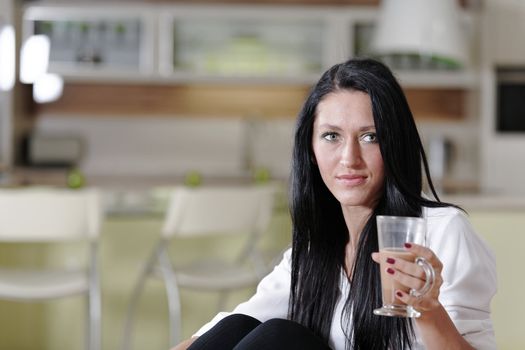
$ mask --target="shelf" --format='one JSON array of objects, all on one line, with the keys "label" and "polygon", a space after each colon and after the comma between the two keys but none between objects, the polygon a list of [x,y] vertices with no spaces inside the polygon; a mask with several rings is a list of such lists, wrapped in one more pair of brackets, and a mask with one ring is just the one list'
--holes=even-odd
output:
[{"label": "shelf", "polygon": [[479,78],[475,71],[471,70],[463,71],[462,70],[456,71],[451,70],[421,71],[396,70],[394,73],[403,87],[418,88],[448,88],[452,89],[456,88],[461,89],[469,89],[476,88],[479,83]]},{"label": "shelf", "polygon": [[217,75],[197,74],[189,72],[175,72],[167,76],[162,76],[158,78],[157,82],[180,84],[188,83],[195,84],[214,84],[237,85],[312,85],[317,82],[321,74],[314,74],[310,73],[297,76],[287,76],[285,77],[276,75],[260,76],[237,76]]}]

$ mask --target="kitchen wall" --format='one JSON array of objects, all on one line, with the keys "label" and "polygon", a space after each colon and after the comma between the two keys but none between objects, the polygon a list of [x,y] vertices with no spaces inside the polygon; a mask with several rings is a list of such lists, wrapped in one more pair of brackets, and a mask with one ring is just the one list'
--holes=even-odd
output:
[{"label": "kitchen wall", "polygon": [[86,151],[81,161],[83,171],[89,176],[184,176],[187,172],[196,171],[207,177],[237,177],[250,176],[258,169],[265,168],[275,178],[286,179],[289,172],[294,123],[293,118],[280,118],[264,119],[232,117],[205,117],[135,116],[131,117],[114,115],[93,118],[89,116],[51,115],[39,116],[34,132],[48,136],[74,135],[82,140],[86,147]]},{"label": "kitchen wall", "polygon": [[[246,79],[240,84],[215,84],[164,82],[160,84],[139,81],[127,86],[124,81],[114,82],[103,78],[99,81],[84,76],[85,81],[78,79],[67,80],[62,98],[54,103],[43,105],[32,104],[28,95],[26,102],[32,106],[28,116],[21,114],[17,117],[17,149],[23,136],[36,132],[51,136],[72,135],[81,139],[85,147],[80,166],[88,176],[123,175],[151,176],[157,174],[179,176],[191,170],[197,170],[206,175],[227,176],[244,176],[258,168],[266,168],[274,177],[286,179],[288,173],[294,120],[313,80],[301,83],[269,84],[251,84]],[[448,174],[450,178],[448,186],[454,190],[471,190],[477,187],[480,155],[476,138],[478,132],[479,118],[473,74],[457,80],[449,79],[455,73],[449,73],[436,88],[433,76],[408,80],[407,93],[426,145],[440,139],[454,144]],[[361,1],[335,2],[329,4],[364,3]],[[198,134],[197,139],[192,139],[192,134]],[[351,14],[354,8],[348,8],[347,12]],[[376,5],[378,1],[365,1]],[[329,47],[338,46],[335,41]],[[330,36],[332,41],[338,36]]]},{"label": "kitchen wall", "polygon": [[[231,114],[218,113],[218,118],[223,118],[223,123],[209,122],[214,127],[201,127],[205,120],[195,120],[194,125],[190,121],[195,115],[195,106],[204,109],[196,114],[216,120],[211,110],[216,101],[222,101],[223,106],[235,102],[232,97],[206,103],[207,98],[195,102],[193,106],[177,110],[171,115],[165,109],[157,110],[159,100],[146,108],[152,108],[152,115],[144,114],[145,108],[135,112],[133,102],[127,103],[133,107],[125,107],[125,98],[117,101],[107,112],[95,111],[97,118],[91,118],[88,105],[77,99],[65,99],[69,104],[55,109],[44,106],[32,106],[28,115],[24,116],[25,110],[18,110],[16,120],[17,150],[21,135],[32,129],[49,134],[67,132],[80,136],[87,146],[81,166],[88,172],[94,174],[122,174],[126,172],[145,175],[155,172],[164,172],[178,175],[189,169],[199,168],[202,172],[226,175],[242,174],[258,166],[269,168],[276,177],[284,178],[288,168],[287,161],[290,151],[290,136],[293,131],[293,119],[307,90],[307,86],[280,100],[289,99],[289,103],[274,104],[272,98],[266,99],[253,109],[238,105],[230,110]],[[484,192],[524,193],[521,179],[525,176],[525,165],[525,141],[521,134],[502,135],[494,132],[495,90],[494,66],[501,64],[525,65],[525,53],[520,44],[525,14],[525,4],[511,0],[487,0],[484,5],[481,24],[480,55],[473,60],[480,64],[478,88],[479,96],[473,98],[475,106],[467,106],[461,121],[438,118],[425,119],[429,111],[415,113],[426,144],[439,137],[451,140],[455,146],[449,171],[453,180],[452,187],[471,190],[479,184]],[[252,141],[259,137],[261,142],[245,143],[248,121],[252,115],[267,120],[250,129]],[[187,139],[186,128],[198,131],[205,140],[200,147]],[[330,4],[377,4],[377,1],[334,1]],[[170,98],[177,107],[189,95],[175,94]],[[30,98],[25,89],[19,89],[18,94],[25,100],[20,103],[26,108]],[[199,166],[192,160],[197,153],[204,153]],[[273,111],[260,111],[260,105],[275,106]],[[95,110],[99,100],[92,98],[88,101]],[[111,134],[118,131],[119,138],[106,138],[102,136]],[[318,1],[289,1],[289,3],[321,3]],[[66,95],[76,85],[66,83]],[[118,159],[117,166],[110,167],[110,158]],[[215,147],[222,137],[225,141],[222,147]],[[466,1],[475,7],[481,4],[477,1]],[[182,137],[177,136],[178,125],[187,125],[179,130]],[[410,103],[417,104],[422,98],[416,97]],[[441,107],[450,105],[450,101],[440,102]],[[217,153],[224,155],[222,161],[218,162]],[[182,120],[168,120],[175,115]],[[280,108],[285,111],[281,114],[274,112]],[[268,133],[275,134],[270,138],[265,138]],[[275,132],[270,128],[272,124],[276,126]]]},{"label": "kitchen wall", "polygon": [[523,36],[525,32],[525,2],[509,0],[491,0],[486,2],[486,9],[484,17],[481,81],[481,131],[480,135],[482,159],[481,171],[483,188],[490,192],[502,192],[513,194],[525,195],[525,187],[522,182],[525,177],[525,133],[496,133],[496,84],[495,67],[503,66],[525,67],[525,47],[523,43]]},{"label": "kitchen wall", "polygon": [[[25,109],[16,111],[16,148],[20,149],[20,137],[34,131],[50,135],[71,134],[83,139],[85,150],[81,165],[87,174],[100,175],[134,174],[139,175],[165,174],[177,176],[191,170],[222,176],[244,176],[259,167],[268,168],[275,177],[285,178],[288,170],[293,121],[309,88],[308,84],[277,85],[273,86],[219,84],[204,86],[197,84],[133,84],[128,86],[107,81],[97,82],[67,81],[64,94],[58,102],[47,105],[34,105],[26,88],[18,90]],[[521,184],[525,171],[525,137],[521,134],[501,134],[494,132],[495,104],[495,67],[499,65],[525,65],[525,53],[520,42],[524,30],[525,4],[512,0],[488,0],[484,5],[478,30],[471,36],[474,41],[472,82],[457,88],[445,85],[428,89],[422,79],[407,88],[407,93],[426,146],[439,139],[451,142],[448,170],[448,187],[455,191],[472,191],[480,188],[482,192],[524,193],[525,189]],[[467,1],[474,9],[479,9],[480,1]],[[199,141],[191,141],[192,132],[199,132]]]}]

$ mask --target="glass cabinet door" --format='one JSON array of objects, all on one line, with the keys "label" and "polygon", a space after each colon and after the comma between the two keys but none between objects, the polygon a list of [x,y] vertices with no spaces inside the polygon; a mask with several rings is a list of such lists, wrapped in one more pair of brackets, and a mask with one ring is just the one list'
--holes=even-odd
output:
[{"label": "glass cabinet door", "polygon": [[249,79],[261,80],[284,79],[301,81],[311,81],[313,77],[317,77],[325,66],[326,22],[320,19],[283,19],[261,18],[257,19],[243,18],[228,18],[223,16],[215,18],[169,18],[166,27],[169,37],[166,41],[167,48],[164,62],[160,63],[164,74],[169,76],[208,79]]},{"label": "glass cabinet door", "polygon": [[154,29],[148,17],[142,14],[121,10],[117,12],[100,6],[96,8],[84,8],[77,6],[66,8],[38,7],[31,7],[24,13],[25,36],[36,35],[46,35],[50,41],[49,71],[67,76],[73,75],[92,75],[99,76],[107,74],[111,75],[126,74],[138,75],[143,74],[151,74],[153,67],[153,45]]}]

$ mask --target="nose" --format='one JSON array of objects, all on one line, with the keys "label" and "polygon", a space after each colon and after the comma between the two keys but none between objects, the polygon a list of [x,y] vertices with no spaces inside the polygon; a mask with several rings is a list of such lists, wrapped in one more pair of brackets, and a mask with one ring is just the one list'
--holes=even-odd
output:
[{"label": "nose", "polygon": [[354,167],[360,165],[362,161],[361,152],[360,146],[358,140],[352,140],[344,144],[341,155],[340,160],[340,164],[345,167]]}]

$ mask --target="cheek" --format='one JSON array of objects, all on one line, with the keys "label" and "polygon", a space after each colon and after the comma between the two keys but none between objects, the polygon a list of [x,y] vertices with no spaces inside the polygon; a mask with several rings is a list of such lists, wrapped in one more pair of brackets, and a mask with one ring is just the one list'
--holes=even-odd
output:
[{"label": "cheek", "polygon": [[384,178],[384,165],[382,157],[380,153],[378,151],[378,153],[374,155],[371,159],[370,167],[371,167],[376,176],[382,179]]},{"label": "cheek", "polygon": [[321,163],[322,164],[324,158],[320,148],[319,149],[319,145],[314,141],[312,143],[312,150],[311,161],[320,168],[321,166],[319,162],[320,159]]},{"label": "cheek", "polygon": [[333,152],[314,147],[313,152],[313,161],[318,167],[322,175],[327,172],[329,172],[332,167],[333,169],[333,162],[335,158]]}]

